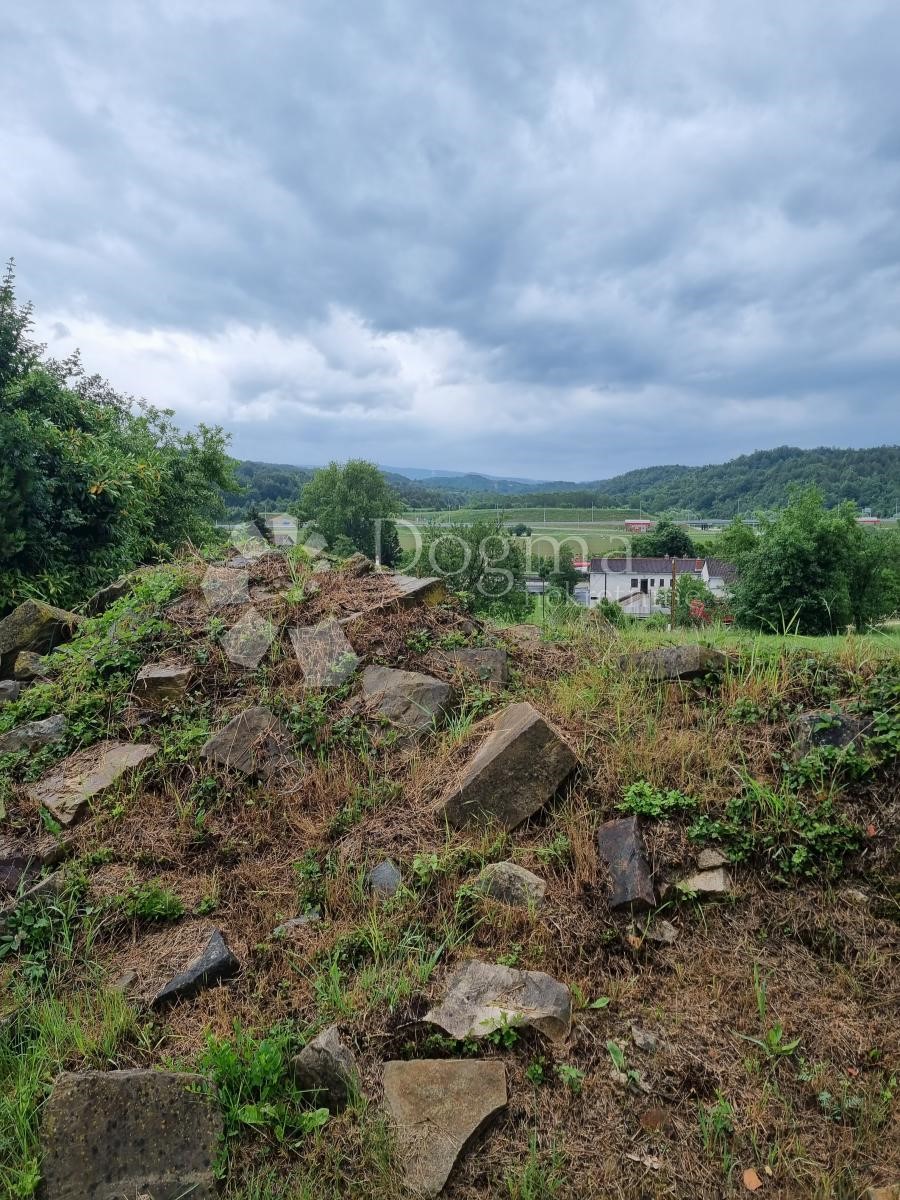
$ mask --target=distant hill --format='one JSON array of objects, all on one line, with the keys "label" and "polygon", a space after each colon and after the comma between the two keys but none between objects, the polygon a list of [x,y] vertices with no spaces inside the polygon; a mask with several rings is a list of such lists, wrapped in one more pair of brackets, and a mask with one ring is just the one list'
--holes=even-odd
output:
[{"label": "distant hill", "polygon": [[[879,515],[892,515],[900,505],[900,445],[862,449],[850,449],[782,447],[741,456],[723,464],[694,467],[666,465],[637,469],[609,479],[579,483],[562,483],[503,490],[508,506],[568,505],[636,508],[641,505],[645,511],[690,510],[706,516],[727,517],[737,513],[784,506],[792,485],[817,484],[829,506],[849,499]],[[495,504],[498,489],[492,486],[468,494],[467,504]],[[428,481],[432,490],[454,492],[440,479]]]},{"label": "distant hill", "polygon": [[[689,510],[705,516],[728,517],[736,513],[783,506],[792,485],[816,483],[830,506],[849,499],[881,516],[891,516],[900,506],[900,446],[889,445],[865,449],[820,448],[808,450],[785,446],[741,456],[723,464],[694,467],[673,464],[642,468],[605,480],[582,482],[528,482],[509,477],[494,477],[476,473],[447,474],[416,469],[384,470],[387,476],[410,508],[429,509],[456,506],[494,505],[501,494],[507,507],[560,506],[642,507],[646,511]],[[251,507],[280,508],[295,500],[303,484],[316,468],[242,461],[236,470],[247,494],[225,496],[230,513]]]}]

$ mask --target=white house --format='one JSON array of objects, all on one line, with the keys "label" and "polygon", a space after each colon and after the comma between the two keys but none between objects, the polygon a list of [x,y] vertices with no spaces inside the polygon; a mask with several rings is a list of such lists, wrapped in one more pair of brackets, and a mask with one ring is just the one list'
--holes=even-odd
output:
[{"label": "white house", "polygon": [[[636,616],[648,616],[657,611],[664,611],[656,599],[659,590],[671,588],[673,572],[673,559],[666,557],[593,558],[590,564],[589,606],[594,607],[604,599],[617,603],[627,612]],[[687,574],[703,581],[714,595],[723,596],[736,575],[734,566],[721,560],[709,558],[674,559],[675,576]]]}]

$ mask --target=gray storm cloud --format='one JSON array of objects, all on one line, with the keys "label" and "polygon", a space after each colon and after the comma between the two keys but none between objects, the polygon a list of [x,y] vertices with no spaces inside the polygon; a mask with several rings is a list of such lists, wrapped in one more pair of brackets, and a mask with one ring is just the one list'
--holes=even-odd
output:
[{"label": "gray storm cloud", "polygon": [[899,439],[900,95],[895,83],[900,7],[890,2],[658,2],[472,4],[175,2],[65,4],[38,0],[6,15],[1,134],[0,253],[17,259],[20,294],[35,301],[42,334],[57,354],[80,344],[86,363],[120,388],[174,408],[183,421],[218,420],[232,431],[239,456],[308,463],[346,455],[555,478],[594,478],[655,461],[703,462],[779,443],[861,445]]}]

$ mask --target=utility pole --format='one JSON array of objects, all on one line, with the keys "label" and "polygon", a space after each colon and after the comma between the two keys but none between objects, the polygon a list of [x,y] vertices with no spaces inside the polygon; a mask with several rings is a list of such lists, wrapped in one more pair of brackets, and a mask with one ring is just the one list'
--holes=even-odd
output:
[{"label": "utility pole", "polygon": [[671,569],[671,583],[670,606],[670,628],[673,632],[675,628],[676,610],[676,597],[677,575],[676,576],[677,559],[673,557]]}]

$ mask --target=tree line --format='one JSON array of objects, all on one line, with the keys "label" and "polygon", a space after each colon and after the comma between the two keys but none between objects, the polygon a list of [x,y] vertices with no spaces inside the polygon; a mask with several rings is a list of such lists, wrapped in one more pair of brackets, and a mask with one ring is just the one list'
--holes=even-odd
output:
[{"label": "tree line", "polygon": [[222,490],[233,486],[232,461],[227,454],[227,439],[221,428],[203,425],[184,433],[172,421],[173,414],[118,393],[97,375],[86,375],[78,355],[54,361],[32,337],[32,307],[16,301],[14,269],[10,262],[0,284],[0,615],[30,595],[71,606],[134,565],[166,557],[186,542],[203,543],[212,533],[212,520],[222,509]]}]

